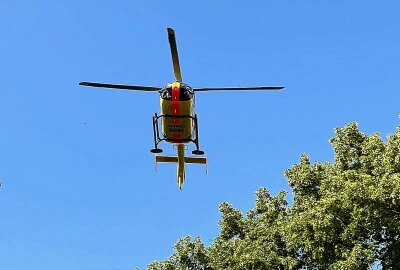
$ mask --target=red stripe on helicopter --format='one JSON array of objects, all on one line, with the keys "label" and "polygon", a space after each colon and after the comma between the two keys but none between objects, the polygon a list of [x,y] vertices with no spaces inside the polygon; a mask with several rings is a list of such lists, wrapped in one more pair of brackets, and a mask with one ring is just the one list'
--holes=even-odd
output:
[{"label": "red stripe on helicopter", "polygon": [[[173,83],[172,84],[172,92],[171,111],[173,116],[180,116],[180,84],[179,82],[175,82]],[[179,133],[173,133],[172,135],[174,139],[181,139],[181,134]],[[175,124],[180,124],[180,118],[175,118],[173,117],[172,119],[172,123]]]}]

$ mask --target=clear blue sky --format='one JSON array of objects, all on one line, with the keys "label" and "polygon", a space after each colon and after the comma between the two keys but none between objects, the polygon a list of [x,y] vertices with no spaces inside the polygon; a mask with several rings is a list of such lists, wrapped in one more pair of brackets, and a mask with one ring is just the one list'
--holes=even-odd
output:
[{"label": "clear blue sky", "polygon": [[[290,190],[282,173],[297,161],[303,152],[308,152],[312,160],[326,161],[333,159],[329,138],[333,136],[333,128],[358,120],[362,132],[386,135],[394,132],[399,123],[400,77],[400,22],[398,1],[337,1],[319,0],[301,1],[175,1],[47,1],[1,0],[0,5],[0,84],[0,176],[3,186],[0,190],[0,270],[38,269],[47,270],[120,270],[142,268],[153,260],[162,260],[171,255],[173,243],[184,235],[200,236],[206,244],[211,243],[218,232],[219,203],[227,201],[245,212],[253,206],[255,191],[263,185],[274,194],[283,189]],[[172,68],[166,30],[167,26],[175,28],[184,81],[194,87],[227,86],[282,85],[287,87],[283,92],[199,93],[197,99],[201,145],[209,157],[209,174],[205,175],[203,166],[189,167],[183,193],[178,190],[175,178],[175,165],[162,163],[157,174],[153,169],[151,116],[160,109],[157,93],[128,92],[79,87],[78,81],[88,81],[161,86],[173,80]],[[165,152],[172,153],[171,145],[164,145]]]}]

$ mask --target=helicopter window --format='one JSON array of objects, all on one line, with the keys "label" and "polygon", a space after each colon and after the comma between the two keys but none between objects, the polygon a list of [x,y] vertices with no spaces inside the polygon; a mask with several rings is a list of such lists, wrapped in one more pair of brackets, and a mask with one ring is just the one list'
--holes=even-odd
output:
[{"label": "helicopter window", "polygon": [[[186,101],[192,99],[194,93],[191,87],[188,86],[184,84],[181,84],[180,95],[180,100],[182,101]],[[172,90],[171,86],[168,86],[160,90],[160,92],[161,98],[167,100],[172,100]]]}]

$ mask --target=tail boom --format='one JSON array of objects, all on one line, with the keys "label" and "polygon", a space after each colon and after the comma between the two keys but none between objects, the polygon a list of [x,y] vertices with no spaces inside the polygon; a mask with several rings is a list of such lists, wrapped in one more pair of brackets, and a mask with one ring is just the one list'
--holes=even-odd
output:
[{"label": "tail boom", "polygon": [[[207,157],[186,157],[185,154],[185,145],[183,144],[178,144],[177,147],[177,156],[163,156],[159,155],[155,156],[155,159],[156,169],[159,162],[164,163],[177,163],[177,183],[180,190],[181,190],[185,180],[185,165],[186,163],[191,164],[203,164],[207,165],[208,162]],[[207,166],[206,168],[206,173],[207,171]]]}]

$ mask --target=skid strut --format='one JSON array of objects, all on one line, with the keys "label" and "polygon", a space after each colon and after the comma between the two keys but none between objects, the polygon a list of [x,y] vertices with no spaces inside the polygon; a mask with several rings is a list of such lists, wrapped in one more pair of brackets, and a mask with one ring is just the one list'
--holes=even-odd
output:
[{"label": "skid strut", "polygon": [[[191,142],[195,144],[196,150],[192,150],[192,154],[197,155],[204,155],[204,151],[200,150],[199,147],[198,124],[197,115],[192,116],[190,115],[159,115],[158,116],[156,112],[152,119],[154,144],[154,148],[149,151],[155,153],[161,153],[164,151],[158,147],[159,143],[163,141],[178,143],[187,143]],[[164,133],[161,137],[158,123],[160,118],[161,119],[165,118],[189,118],[193,121],[194,127],[193,133],[191,138],[183,139],[169,138],[164,136]]]}]

